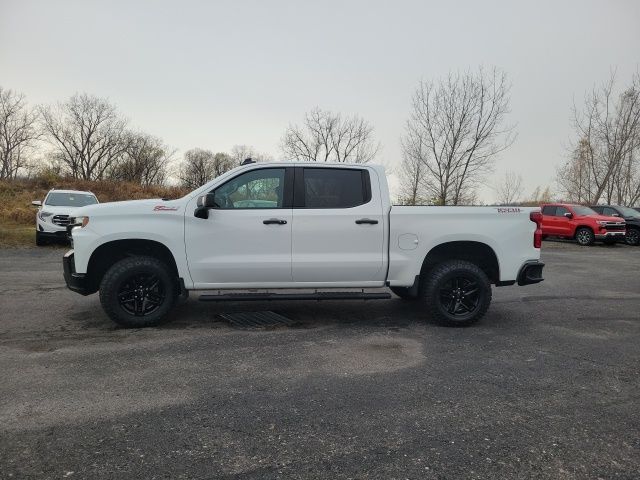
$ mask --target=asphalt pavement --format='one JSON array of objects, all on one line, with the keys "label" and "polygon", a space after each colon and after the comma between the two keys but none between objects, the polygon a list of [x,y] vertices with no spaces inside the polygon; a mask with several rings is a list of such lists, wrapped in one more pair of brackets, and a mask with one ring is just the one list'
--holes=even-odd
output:
[{"label": "asphalt pavement", "polygon": [[[103,314],[96,294],[85,298],[66,290],[61,271],[62,249],[0,249],[0,478],[216,478],[243,479],[308,478],[444,479],[485,478],[640,479],[640,248],[595,246],[583,248],[568,242],[544,242],[545,281],[537,286],[494,288],[494,301],[484,321],[467,329],[443,328],[430,321],[416,304],[402,300],[208,304],[191,299],[175,308],[171,322],[159,328],[132,330],[118,328]],[[273,311],[291,319],[288,326],[260,329],[237,328],[221,318],[220,313]]]}]

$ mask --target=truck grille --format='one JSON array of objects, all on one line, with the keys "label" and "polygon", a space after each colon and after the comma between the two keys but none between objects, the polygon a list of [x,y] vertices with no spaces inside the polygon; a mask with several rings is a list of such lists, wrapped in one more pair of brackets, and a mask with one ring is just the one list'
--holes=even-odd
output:
[{"label": "truck grille", "polygon": [[57,225],[65,227],[70,223],[70,219],[68,215],[54,215],[51,222]]},{"label": "truck grille", "polygon": [[615,222],[611,222],[604,225],[604,226],[607,231],[625,231],[626,228],[625,223],[618,222],[614,223]]}]

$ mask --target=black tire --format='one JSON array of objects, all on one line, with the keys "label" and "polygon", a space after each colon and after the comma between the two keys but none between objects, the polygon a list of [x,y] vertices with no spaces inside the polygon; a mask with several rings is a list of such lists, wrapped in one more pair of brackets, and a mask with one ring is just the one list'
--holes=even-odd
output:
[{"label": "black tire", "polygon": [[102,280],[99,291],[100,301],[105,312],[116,323],[127,328],[139,328],[159,325],[166,320],[169,312],[176,303],[177,295],[177,286],[170,269],[162,262],[156,258],[143,256],[137,256],[124,259],[117,262],[107,270]]},{"label": "black tire", "polygon": [[476,265],[467,261],[459,260],[451,260],[438,265],[429,271],[428,276],[421,281],[420,292],[420,298],[424,301],[429,312],[433,319],[444,326],[457,327],[464,327],[474,324],[484,316],[489,307],[492,295],[490,282],[485,273]]},{"label": "black tire", "polygon": [[578,244],[582,246],[588,246],[592,245],[595,241],[595,236],[593,232],[590,228],[586,227],[581,227],[576,230],[575,239]]},{"label": "black tire", "polygon": [[36,246],[43,246],[47,244],[48,243],[46,239],[43,238],[43,237],[37,229],[36,232],[36,241],[35,239]]},{"label": "black tire", "polygon": [[625,236],[625,242],[629,245],[633,246],[637,246],[640,245],[640,229],[634,228],[629,228]]},{"label": "black tire", "polygon": [[406,287],[389,287],[392,292],[397,296],[404,300],[408,300],[413,301],[417,300],[418,297],[415,296],[410,293],[410,288]]}]

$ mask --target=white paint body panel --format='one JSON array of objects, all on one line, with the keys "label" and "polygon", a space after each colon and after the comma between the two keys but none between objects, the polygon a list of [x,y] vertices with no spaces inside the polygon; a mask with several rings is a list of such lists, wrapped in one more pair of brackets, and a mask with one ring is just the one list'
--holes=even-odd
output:
[{"label": "white paint body panel", "polygon": [[[292,272],[294,281],[312,284],[319,283],[345,282],[350,283],[371,282],[375,285],[383,286],[386,279],[386,233],[388,229],[387,218],[378,188],[372,192],[372,198],[368,203],[350,208],[322,209],[293,209],[292,250]],[[371,168],[370,173],[371,183],[377,187],[379,183],[377,172]],[[355,224],[356,220],[365,218],[378,221],[378,224]]]},{"label": "white paint body panel", "polygon": [[[390,259],[388,279],[391,286],[405,286],[412,285],[421,268],[423,261],[431,249],[441,244],[456,241],[473,241],[485,244],[492,248],[498,260],[501,281],[516,280],[519,270],[526,261],[540,259],[540,250],[533,247],[533,237],[536,226],[529,217],[531,211],[538,211],[538,208],[520,207],[510,209],[499,207],[445,207],[393,206],[390,213]],[[408,234],[417,240],[416,247],[412,249],[402,249],[400,245],[407,246],[406,238]]]},{"label": "white paint body panel", "polygon": [[[87,227],[73,229],[75,272],[85,273],[92,253],[101,245],[114,240],[145,239],[161,243],[170,250],[187,289],[381,287],[387,282],[393,286],[411,286],[428,252],[437,245],[453,241],[478,241],[492,248],[499,262],[501,281],[516,280],[519,269],[527,260],[539,260],[540,250],[533,247],[534,223],[529,220],[529,212],[537,208],[457,207],[391,207],[384,167],[356,165],[322,165],[288,162],[268,165],[290,167],[365,168],[369,170],[372,199],[367,204],[347,209],[289,209],[211,210],[209,220],[194,218],[197,198],[237,175],[250,169],[263,168],[268,164],[253,164],[231,170],[184,197],[173,201],[147,200],[108,203],[83,207],[74,212],[78,216],[90,216]],[[263,225],[262,220],[272,218],[288,220],[286,225]],[[377,225],[355,225],[357,218],[370,218],[380,221]]]}]

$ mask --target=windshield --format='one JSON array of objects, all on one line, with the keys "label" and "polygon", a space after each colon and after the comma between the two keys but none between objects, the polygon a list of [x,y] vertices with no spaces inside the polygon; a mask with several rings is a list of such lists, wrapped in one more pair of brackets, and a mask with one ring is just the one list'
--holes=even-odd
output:
[{"label": "windshield", "polygon": [[637,211],[631,208],[622,206],[617,206],[616,209],[621,213],[623,217],[640,217],[640,212]]},{"label": "windshield", "polygon": [[97,198],[91,194],[70,193],[52,192],[47,197],[45,201],[45,205],[54,206],[64,206],[81,207],[98,203]]},{"label": "windshield", "polygon": [[571,207],[577,215],[597,215],[597,213],[589,207],[575,205]]}]

